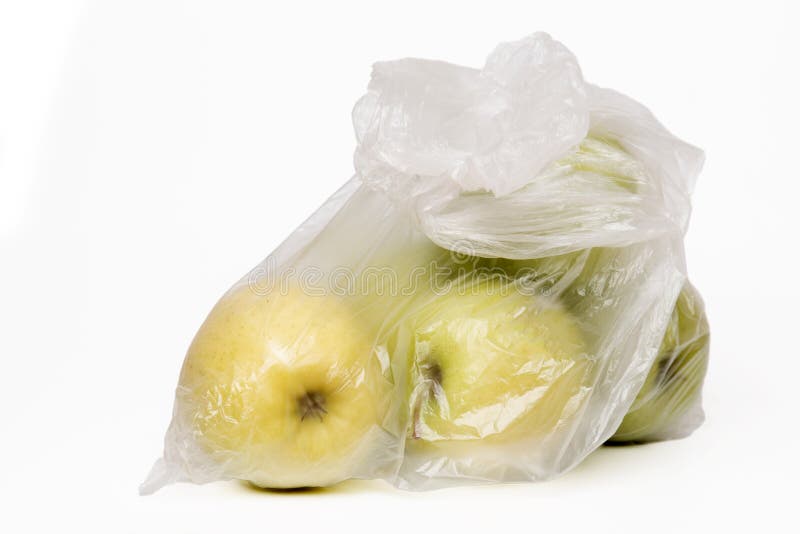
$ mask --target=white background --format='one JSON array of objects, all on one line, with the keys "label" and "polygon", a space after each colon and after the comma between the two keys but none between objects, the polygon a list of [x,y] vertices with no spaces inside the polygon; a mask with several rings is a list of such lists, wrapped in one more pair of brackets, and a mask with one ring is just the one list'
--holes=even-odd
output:
[{"label": "white background", "polygon": [[[0,483],[0,532],[85,532],[568,532],[709,530],[748,527],[767,531],[796,529],[800,386],[798,238],[798,65],[800,12],[788,2],[708,3],[519,2],[451,3],[413,1],[271,5],[267,2],[140,1],[136,2],[0,2]],[[686,440],[637,447],[600,449],[574,471],[548,483],[405,493],[381,483],[353,482],[329,491],[300,494],[264,494],[234,483],[172,486],[144,499],[136,489],[160,451],[184,350],[208,310],[227,287],[259,261],[352,173],[351,106],[365,89],[372,61],[409,56],[431,57],[479,67],[498,41],[516,39],[536,30],[546,30],[576,53],[588,81],[620,90],[647,104],[674,133],[706,150],[708,160],[695,192],[693,219],[686,243],[691,278],[704,294],[713,330],[712,359],[705,390],[706,424]]]}]

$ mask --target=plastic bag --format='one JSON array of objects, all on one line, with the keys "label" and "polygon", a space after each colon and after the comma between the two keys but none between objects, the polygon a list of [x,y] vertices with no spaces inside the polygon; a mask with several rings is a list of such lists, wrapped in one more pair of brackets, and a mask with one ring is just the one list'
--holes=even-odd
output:
[{"label": "plastic bag", "polygon": [[[702,421],[699,394],[707,353],[707,325],[684,328],[685,317],[704,317],[698,295],[691,290],[672,313],[686,279],[682,239],[690,215],[689,195],[702,164],[702,152],[670,135],[644,107],[617,93],[585,84],[573,54],[543,33],[499,46],[480,70],[440,62],[410,59],[376,64],[368,92],[355,106],[353,117],[358,143],[355,175],[275,251],[222,297],[193,340],[182,369],[163,455],[140,490],[147,494],[170,482],[240,479],[265,487],[325,486],[350,478],[381,478],[405,489],[425,489],[457,484],[546,479],[565,472],[612,436],[621,441],[669,438],[687,434]],[[700,364],[670,366],[656,361],[679,361],[680,348],[694,343]]]}]

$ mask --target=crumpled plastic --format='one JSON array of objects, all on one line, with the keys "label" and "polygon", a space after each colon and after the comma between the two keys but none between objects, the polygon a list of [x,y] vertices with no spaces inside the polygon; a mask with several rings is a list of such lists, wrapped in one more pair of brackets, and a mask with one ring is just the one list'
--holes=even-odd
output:
[{"label": "crumpled plastic", "polygon": [[375,64],[367,93],[357,103],[352,114],[356,134],[355,175],[260,264],[224,294],[197,334],[184,362],[163,454],[140,490],[148,494],[169,483],[240,479],[265,487],[325,486],[351,478],[380,478],[404,489],[429,489],[453,485],[543,480],[565,473],[606,441],[645,441],[686,436],[702,422],[701,390],[708,354],[708,328],[699,294],[688,284],[682,242],[690,217],[690,196],[703,162],[703,152],[671,135],[646,108],[622,94],[585,83],[575,57],[558,41],[540,33],[496,47],[481,70],[430,60],[406,59]]}]

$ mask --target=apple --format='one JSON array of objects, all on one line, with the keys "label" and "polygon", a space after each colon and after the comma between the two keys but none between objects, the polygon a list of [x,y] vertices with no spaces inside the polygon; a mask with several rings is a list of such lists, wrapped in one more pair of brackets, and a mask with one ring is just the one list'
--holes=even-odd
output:
[{"label": "apple", "polygon": [[326,486],[350,477],[386,449],[386,431],[381,427],[390,405],[392,387],[373,348],[371,339],[344,302],[332,296],[312,296],[295,287],[282,293],[277,290],[268,295],[260,295],[244,285],[230,291],[213,309],[191,344],[182,369],[179,385],[180,409],[189,411],[193,435],[213,463],[220,467],[225,475],[249,481],[259,486],[274,488]]},{"label": "apple", "polygon": [[709,328],[702,300],[698,292],[691,284],[687,283],[680,294],[670,319],[656,359],[647,376],[645,381],[636,398],[610,442],[644,442],[681,437],[692,431],[701,420],[702,416],[699,412],[692,413],[697,408],[708,363],[709,345]]},{"label": "apple", "polygon": [[[697,403],[707,367],[709,347],[709,331],[701,297],[693,286],[687,283],[680,295],[673,312],[657,357],[633,405],[610,441],[618,443],[652,441],[684,436],[696,427],[702,417]],[[595,248],[544,258],[529,260],[513,260],[501,258],[473,258],[467,264],[465,279],[472,280],[488,275],[501,276],[525,287],[527,291],[558,298],[563,305],[579,322],[587,340],[592,336],[602,335],[601,319],[606,301],[613,301],[621,285],[636,278],[633,272],[628,272],[624,266],[631,259],[627,248]]]},{"label": "apple", "polygon": [[583,172],[590,173],[598,179],[603,179],[632,193],[639,191],[646,180],[647,174],[644,165],[635,158],[617,141],[611,138],[594,134],[586,137],[575,151],[555,163],[555,168],[562,168],[571,172]]},{"label": "apple", "polygon": [[488,276],[497,276],[512,281],[529,293],[558,298],[570,288],[574,280],[579,277],[590,254],[590,248],[565,254],[527,260],[516,260],[504,258],[483,258],[473,257],[466,260],[460,265],[453,267],[454,272],[459,276],[468,280],[484,278]]},{"label": "apple", "polygon": [[[595,200],[596,193],[621,193],[623,197],[632,197],[647,190],[648,174],[646,168],[617,141],[593,132],[583,140],[573,151],[550,165],[537,180],[554,183],[559,187],[576,188],[573,192],[585,199]],[[473,257],[459,265],[461,272],[468,272],[470,267],[519,280],[540,292],[556,295],[564,292],[575,277],[579,275],[592,249],[583,248],[572,252],[531,259],[519,259]],[[511,202],[505,207],[498,203],[496,210],[516,210],[513,193],[506,199],[495,202]],[[493,202],[474,194],[466,198],[474,202]],[[570,177],[576,177],[579,181],[573,184],[565,181]],[[553,233],[552,240],[558,240],[564,237]],[[580,215],[575,224],[582,224]],[[541,239],[541,235],[534,235],[535,239]],[[614,212],[609,212],[610,217],[615,217]],[[519,193],[524,197],[524,189]]]},{"label": "apple", "polygon": [[581,333],[570,315],[554,300],[519,292],[517,286],[501,277],[490,277],[464,286],[455,285],[445,294],[431,300],[414,318],[412,356],[410,360],[410,439],[428,442],[442,442],[458,440],[505,440],[528,437],[542,437],[578,411],[587,392],[586,386],[592,366],[587,356]]}]

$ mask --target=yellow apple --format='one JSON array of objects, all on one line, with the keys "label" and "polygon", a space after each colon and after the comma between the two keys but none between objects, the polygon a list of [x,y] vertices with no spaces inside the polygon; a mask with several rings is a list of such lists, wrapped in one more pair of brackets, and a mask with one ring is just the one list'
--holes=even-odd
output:
[{"label": "yellow apple", "polygon": [[569,314],[555,301],[522,293],[501,277],[492,277],[465,287],[454,286],[449,293],[432,300],[414,318],[414,339],[410,369],[410,436],[413,441],[440,442],[459,440],[506,440],[525,437],[542,437],[578,411],[586,394],[591,367],[580,332]]},{"label": "yellow apple", "polygon": [[180,409],[189,410],[194,437],[211,459],[230,477],[248,480],[259,486],[278,488],[330,485],[351,476],[381,448],[387,436],[382,424],[391,402],[391,385],[373,348],[371,339],[344,303],[332,296],[310,296],[295,287],[281,294],[277,289],[269,295],[259,295],[245,285],[232,290],[215,306],[192,342],[182,370],[179,386]]},{"label": "yellow apple", "polygon": [[684,419],[699,400],[708,362],[709,346],[709,328],[702,300],[698,292],[691,284],[687,283],[680,294],[667,327],[658,355],[647,377],[634,402],[610,442],[642,442],[681,437],[693,429],[700,420],[695,419],[687,422]]},{"label": "yellow apple", "polygon": [[634,193],[638,191],[646,179],[647,173],[643,164],[636,159],[615,140],[610,138],[594,135],[590,135],[585,138],[574,152],[556,162],[553,166],[567,168],[572,172],[581,172],[592,173],[597,179],[605,179],[615,185]]}]

